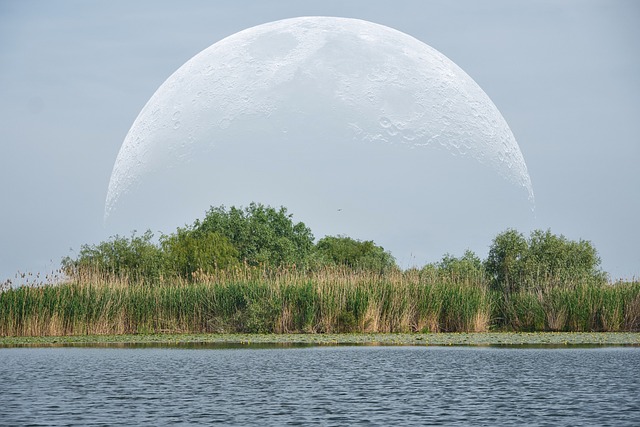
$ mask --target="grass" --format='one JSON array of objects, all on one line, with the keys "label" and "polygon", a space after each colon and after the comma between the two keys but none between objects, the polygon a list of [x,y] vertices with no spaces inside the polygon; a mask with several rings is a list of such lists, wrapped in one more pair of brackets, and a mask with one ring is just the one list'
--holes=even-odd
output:
[{"label": "grass", "polygon": [[0,292],[0,337],[91,336],[166,334],[326,334],[360,333],[373,334],[466,333],[496,331],[628,332],[640,330],[640,283],[595,284],[585,283],[562,287],[541,285],[534,291],[525,291],[507,296],[491,290],[481,278],[466,280],[438,277],[414,270],[381,274],[336,268],[307,273],[293,269],[271,270],[240,268],[196,277],[194,283],[178,279],[166,279],[151,283],[86,273],[56,285],[23,286]]}]

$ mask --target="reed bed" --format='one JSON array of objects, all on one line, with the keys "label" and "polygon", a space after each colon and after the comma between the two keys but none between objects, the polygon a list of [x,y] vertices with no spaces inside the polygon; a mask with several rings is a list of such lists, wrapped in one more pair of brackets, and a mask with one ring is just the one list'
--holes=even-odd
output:
[{"label": "reed bed", "polygon": [[352,332],[375,333],[524,331],[640,331],[640,282],[608,284],[580,283],[562,287],[541,285],[532,290],[506,295],[490,289],[482,276],[469,279],[449,278],[413,270],[381,273],[332,268],[311,272],[292,269],[270,270],[244,267],[207,274],[195,274],[192,281],[176,278],[161,278],[152,282],[83,272],[61,283],[5,289],[0,295],[0,336],[47,336],[166,333],[333,333]]}]

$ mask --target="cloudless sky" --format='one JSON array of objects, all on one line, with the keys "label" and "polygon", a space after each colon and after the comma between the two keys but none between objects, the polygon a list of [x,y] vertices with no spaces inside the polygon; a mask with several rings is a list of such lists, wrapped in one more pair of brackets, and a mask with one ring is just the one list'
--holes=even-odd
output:
[{"label": "cloudless sky", "polygon": [[[631,0],[573,1],[316,1],[72,1],[0,0],[0,280],[14,276],[15,271],[45,271],[56,269],[62,256],[75,254],[82,243],[97,243],[115,232],[103,224],[104,203],[111,170],[125,135],[144,104],[168,76],[199,51],[238,31],[270,21],[298,16],[323,15],[364,19],[400,30],[438,49],[468,73],[492,99],[513,131],[527,164],[536,195],[536,214],[530,225],[572,238],[590,240],[600,252],[604,268],[614,278],[640,276],[640,173],[640,3]],[[395,254],[402,266],[437,261],[446,251],[459,255],[468,247],[485,257],[491,237],[503,227],[447,242],[435,240],[416,243],[400,231],[396,237],[354,235],[359,238],[372,238]],[[167,225],[166,233],[195,219],[188,217]],[[324,227],[323,234],[351,233],[336,223],[336,232]],[[311,226],[315,219],[293,214]],[[478,205],[464,214],[473,216]],[[504,228],[512,224],[506,217]]]}]

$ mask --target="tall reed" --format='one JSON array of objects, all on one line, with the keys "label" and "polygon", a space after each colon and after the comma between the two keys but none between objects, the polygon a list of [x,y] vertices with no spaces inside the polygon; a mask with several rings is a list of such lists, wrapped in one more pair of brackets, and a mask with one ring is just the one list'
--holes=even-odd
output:
[{"label": "tall reed", "polygon": [[313,272],[290,269],[266,269],[242,267],[209,274],[197,273],[190,282],[179,278],[160,278],[151,282],[84,272],[60,284],[11,288],[0,293],[0,336],[38,336],[96,334],[187,333],[220,333],[243,332],[271,333],[396,332],[457,332],[499,330],[532,331],[625,331],[640,330],[640,282],[609,285],[583,283],[565,287],[544,286],[506,296],[490,290],[482,277],[465,280],[428,274],[415,270],[380,273],[337,268],[327,268]]}]

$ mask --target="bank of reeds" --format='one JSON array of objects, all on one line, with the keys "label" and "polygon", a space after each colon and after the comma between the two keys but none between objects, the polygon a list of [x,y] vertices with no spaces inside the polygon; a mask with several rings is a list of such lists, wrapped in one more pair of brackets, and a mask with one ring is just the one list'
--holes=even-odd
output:
[{"label": "bank of reeds", "polygon": [[404,332],[477,332],[495,330],[534,331],[640,331],[640,282],[609,284],[576,284],[564,287],[541,285],[534,291],[525,291],[507,296],[489,289],[483,278],[466,279],[450,278],[415,271],[385,273],[357,272],[347,269],[327,269],[311,273],[292,270],[267,270],[243,268],[194,277],[193,283],[178,279],[162,279],[153,283],[91,274],[81,274],[61,284],[13,288],[0,293],[0,336],[43,336],[99,334],[188,333],[221,333],[244,332],[267,333]]}]

